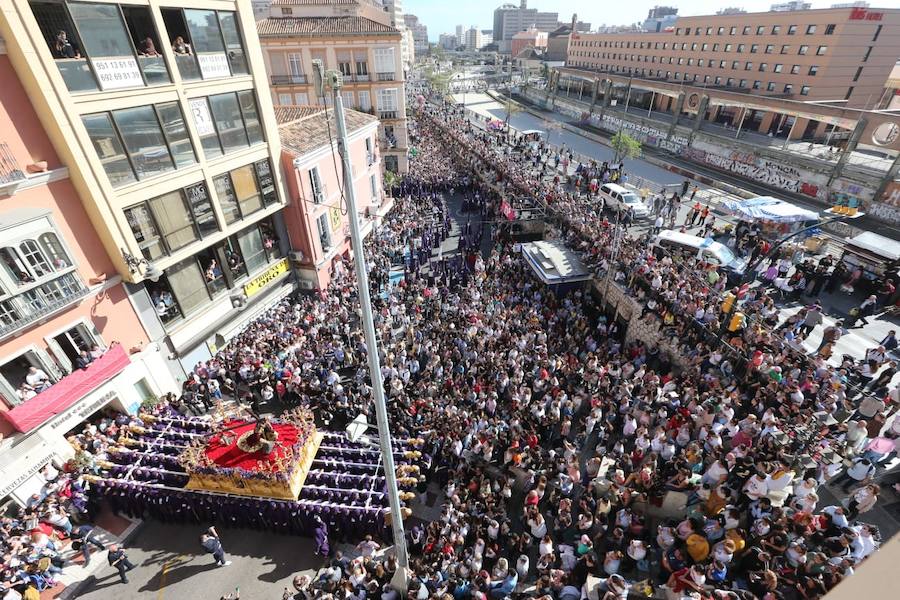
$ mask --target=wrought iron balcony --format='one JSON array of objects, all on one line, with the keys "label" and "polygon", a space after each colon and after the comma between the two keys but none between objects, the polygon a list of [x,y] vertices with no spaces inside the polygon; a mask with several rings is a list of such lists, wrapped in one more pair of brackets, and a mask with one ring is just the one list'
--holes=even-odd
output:
[{"label": "wrought iron balcony", "polygon": [[85,286],[77,273],[72,272],[31,288],[8,299],[0,301],[0,339],[27,328],[34,323],[79,301],[89,293],[89,289]]},{"label": "wrought iron balcony", "polygon": [[26,177],[25,173],[19,168],[17,161],[6,142],[0,143],[0,185],[15,183],[24,180]]},{"label": "wrought iron balcony", "polygon": [[377,81],[392,81],[396,79],[396,72],[381,72],[377,74]]},{"label": "wrought iron balcony", "polygon": [[271,81],[272,85],[288,85],[297,84],[302,85],[308,83],[307,76],[303,74],[298,75],[271,75]]}]

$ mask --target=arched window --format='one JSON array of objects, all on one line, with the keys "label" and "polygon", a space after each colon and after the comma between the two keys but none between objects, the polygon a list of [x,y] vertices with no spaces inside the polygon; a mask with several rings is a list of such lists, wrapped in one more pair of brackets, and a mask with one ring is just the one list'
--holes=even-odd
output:
[{"label": "arched window", "polygon": [[32,240],[26,240],[20,243],[19,248],[34,277],[38,278],[43,277],[52,272],[49,262],[41,250],[36,241]]},{"label": "arched window", "polygon": [[38,239],[45,256],[48,258],[54,270],[64,269],[71,266],[71,262],[55,233],[44,233]]}]

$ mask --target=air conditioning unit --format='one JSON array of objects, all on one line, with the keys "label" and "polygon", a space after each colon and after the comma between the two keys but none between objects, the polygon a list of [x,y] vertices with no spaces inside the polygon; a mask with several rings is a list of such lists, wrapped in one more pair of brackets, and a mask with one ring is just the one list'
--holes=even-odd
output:
[{"label": "air conditioning unit", "polygon": [[315,282],[308,280],[304,279],[300,279],[298,283],[299,288],[305,290],[311,290],[315,289]]},{"label": "air conditioning unit", "polygon": [[289,256],[290,261],[298,263],[302,263],[306,261],[306,257],[303,251],[298,250],[296,251],[290,251]]},{"label": "air conditioning unit", "polygon": [[325,196],[324,191],[317,191],[319,192],[314,192],[315,201],[318,205],[319,204],[323,203],[325,200]]},{"label": "air conditioning unit", "polygon": [[230,299],[232,307],[240,311],[245,309],[247,307],[248,299],[244,292],[235,292],[230,295]]}]

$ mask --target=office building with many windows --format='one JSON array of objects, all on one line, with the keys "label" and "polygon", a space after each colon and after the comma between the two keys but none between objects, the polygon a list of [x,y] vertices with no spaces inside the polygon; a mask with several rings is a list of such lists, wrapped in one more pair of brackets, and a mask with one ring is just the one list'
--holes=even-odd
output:
[{"label": "office building with many windows", "polygon": [[225,1],[192,3],[151,0],[124,3],[10,0],[5,3],[0,23],[11,61],[43,126],[63,161],[104,250],[112,260],[151,339],[165,345],[167,354],[185,371],[208,357],[249,319],[292,289],[286,258],[288,246],[281,213],[285,203],[279,166],[280,150],[276,122],[269,97],[255,90],[267,90],[268,84],[250,3]]},{"label": "office building with many windows", "polygon": [[[312,60],[322,60],[326,69],[339,70],[343,76],[342,95],[344,106],[375,115],[381,122],[378,139],[382,150],[384,169],[405,174],[408,170],[408,146],[405,98],[405,79],[400,50],[401,34],[395,27],[362,16],[281,16],[258,21],[257,26],[270,79],[272,98],[276,106],[302,106],[330,103],[330,97],[317,97],[312,84]],[[298,7],[291,9],[296,14]]]},{"label": "office building with many windows", "polygon": [[49,139],[0,39],[0,129],[3,133],[0,145],[0,454],[0,501],[8,497],[22,504],[46,482],[40,471],[49,461],[69,459],[74,451],[64,437],[91,415],[110,406],[133,414],[144,401],[178,389],[178,383],[167,367],[167,349],[152,341],[80,199],[65,159]]},{"label": "office building with many windows", "polygon": [[567,66],[584,69],[714,87],[723,87],[754,94],[808,101],[828,102],[854,108],[876,108],[900,51],[900,9],[846,8],[679,17],[670,30],[654,33],[636,32],[601,34],[574,33],[568,47]]}]

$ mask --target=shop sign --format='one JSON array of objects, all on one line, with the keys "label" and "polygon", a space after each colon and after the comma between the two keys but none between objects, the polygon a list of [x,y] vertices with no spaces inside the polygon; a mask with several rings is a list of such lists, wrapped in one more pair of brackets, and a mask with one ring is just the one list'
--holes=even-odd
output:
[{"label": "shop sign", "polygon": [[49,427],[54,430],[62,428],[67,431],[74,425],[81,422],[85,419],[104,406],[117,396],[116,391],[110,391],[94,400],[89,396],[85,398],[65,412],[49,422]]},{"label": "shop sign", "polygon": [[331,224],[331,229],[336,232],[340,228],[341,222],[341,210],[337,207],[331,207],[329,213],[330,220]]},{"label": "shop sign", "polygon": [[195,125],[200,136],[204,136],[215,135],[215,129],[206,98],[196,98],[188,100],[189,102]]},{"label": "shop sign", "polygon": [[881,21],[883,17],[883,13],[879,12],[872,12],[860,7],[852,9],[849,16],[849,20]]},{"label": "shop sign", "polygon": [[107,90],[136,87],[144,87],[144,81],[136,60],[132,57],[113,57],[100,59],[91,59],[91,63],[97,76],[102,90]]},{"label": "shop sign", "polygon": [[25,470],[18,474],[15,478],[4,483],[0,490],[0,498],[4,498],[23,484],[30,478],[42,469],[53,457],[53,451],[50,449],[44,449],[38,460],[32,461],[30,466]]},{"label": "shop sign", "polygon": [[224,53],[202,53],[198,55],[198,61],[203,79],[227,77],[231,75],[226,54]]},{"label": "shop sign", "polygon": [[251,297],[261,291],[262,289],[288,271],[289,264],[287,259],[283,259],[270,267],[265,271],[244,285],[244,291],[247,297]]}]

